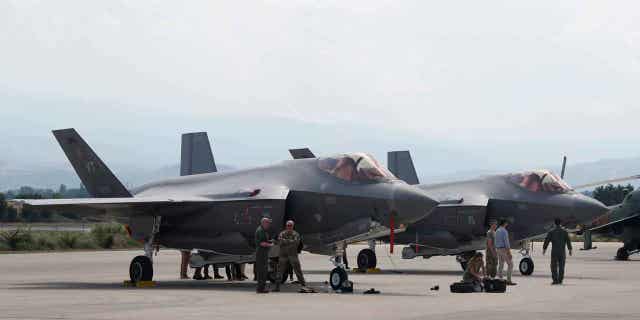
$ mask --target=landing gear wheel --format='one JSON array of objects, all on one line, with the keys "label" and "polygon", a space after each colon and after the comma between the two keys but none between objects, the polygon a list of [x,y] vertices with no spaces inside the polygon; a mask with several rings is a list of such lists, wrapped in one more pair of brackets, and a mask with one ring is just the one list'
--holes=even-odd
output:
[{"label": "landing gear wheel", "polygon": [[130,275],[130,280],[133,282],[147,281],[151,281],[153,277],[153,265],[151,259],[146,256],[137,256],[131,262],[129,271]]},{"label": "landing gear wheel", "polygon": [[624,261],[628,260],[629,256],[629,254],[626,248],[624,247],[622,247],[618,249],[615,259],[620,261]]},{"label": "landing gear wheel", "polygon": [[533,260],[529,257],[525,257],[520,260],[519,267],[520,273],[525,276],[528,276],[532,274],[534,270],[534,264]]},{"label": "landing gear wheel", "polygon": [[346,271],[344,269],[337,267],[332,270],[330,274],[330,280],[329,282],[333,290],[338,290],[342,288],[344,283],[349,280],[348,279],[348,275]]},{"label": "landing gear wheel", "polygon": [[357,261],[358,269],[363,270],[371,269],[376,267],[377,263],[377,259],[376,255],[374,251],[370,249],[364,249],[359,252],[359,253],[357,257]]}]

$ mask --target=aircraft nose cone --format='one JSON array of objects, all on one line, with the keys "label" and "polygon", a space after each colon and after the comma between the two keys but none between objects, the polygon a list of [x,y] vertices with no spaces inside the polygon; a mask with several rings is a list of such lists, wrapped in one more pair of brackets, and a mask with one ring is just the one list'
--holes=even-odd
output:
[{"label": "aircraft nose cone", "polygon": [[420,189],[413,186],[401,184],[403,185],[397,185],[394,191],[394,204],[392,209],[396,212],[396,224],[406,224],[413,223],[427,216],[439,203],[429,197]]},{"label": "aircraft nose cone", "polygon": [[606,206],[599,201],[593,198],[580,194],[577,197],[575,206],[576,214],[577,219],[580,224],[590,223],[594,219],[607,213],[609,210]]}]

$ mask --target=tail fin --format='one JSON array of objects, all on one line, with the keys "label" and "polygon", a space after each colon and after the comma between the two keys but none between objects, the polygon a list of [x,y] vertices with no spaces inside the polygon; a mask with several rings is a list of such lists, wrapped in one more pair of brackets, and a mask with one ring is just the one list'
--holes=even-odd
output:
[{"label": "tail fin", "polygon": [[52,132],[87,190],[92,197],[104,198],[119,197],[132,197],[130,193],[76,131],[74,128],[69,129],[55,130]]},{"label": "tail fin", "polygon": [[388,168],[395,176],[411,185],[419,184],[419,182],[413,162],[409,151],[393,151],[388,153]]},{"label": "tail fin", "polygon": [[199,132],[195,133],[187,133],[182,135],[181,156],[181,162],[180,175],[183,176],[206,173],[218,172],[217,171],[208,136],[206,132]]},{"label": "tail fin", "polygon": [[313,158],[317,158],[309,148],[300,148],[298,149],[289,149],[289,151],[293,159],[300,159]]}]

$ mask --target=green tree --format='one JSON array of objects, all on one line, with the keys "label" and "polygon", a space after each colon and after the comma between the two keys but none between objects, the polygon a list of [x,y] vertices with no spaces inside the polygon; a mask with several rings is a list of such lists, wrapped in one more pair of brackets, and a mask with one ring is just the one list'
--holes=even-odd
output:
[{"label": "green tree", "polygon": [[606,185],[597,187],[593,192],[593,197],[608,206],[618,204],[622,202],[626,196],[628,194],[634,190],[633,186],[629,184],[625,186],[621,185],[615,186],[611,184]]}]

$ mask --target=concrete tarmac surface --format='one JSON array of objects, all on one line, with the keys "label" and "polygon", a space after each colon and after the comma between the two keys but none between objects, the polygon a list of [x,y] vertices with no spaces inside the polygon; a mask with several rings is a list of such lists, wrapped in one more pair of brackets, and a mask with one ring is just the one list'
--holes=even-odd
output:
[{"label": "concrete tarmac surface", "polygon": [[[568,258],[565,285],[550,286],[549,256],[541,256],[541,245],[537,243],[534,250],[535,273],[528,277],[520,276],[516,269],[514,280],[519,285],[509,288],[506,294],[473,293],[469,294],[452,294],[448,285],[461,278],[461,270],[454,257],[436,257],[429,259],[402,260],[399,254],[402,248],[397,245],[394,257],[388,257],[388,246],[378,246],[377,251],[381,274],[349,274],[355,285],[355,294],[342,294],[322,292],[332,266],[326,256],[304,253],[301,257],[303,269],[308,282],[321,293],[297,294],[298,285],[286,284],[281,293],[255,294],[255,282],[243,282],[178,280],[179,252],[174,250],[161,250],[155,261],[155,275],[158,285],[152,288],[123,288],[123,280],[128,279],[129,261],[141,251],[64,252],[56,253],[0,254],[0,319],[300,319],[512,319],[516,320],[537,319],[640,319],[640,257],[632,256],[630,261],[622,262],[612,260],[620,243],[596,243],[598,249],[589,251],[575,250],[574,256]],[[363,246],[351,246],[348,251],[350,262],[355,263],[355,256]],[[378,295],[363,295],[362,292],[373,287],[382,292]],[[516,268],[521,255],[514,251]],[[441,286],[439,291],[428,290],[435,285]],[[252,272],[249,266],[246,274],[251,277]]]}]

